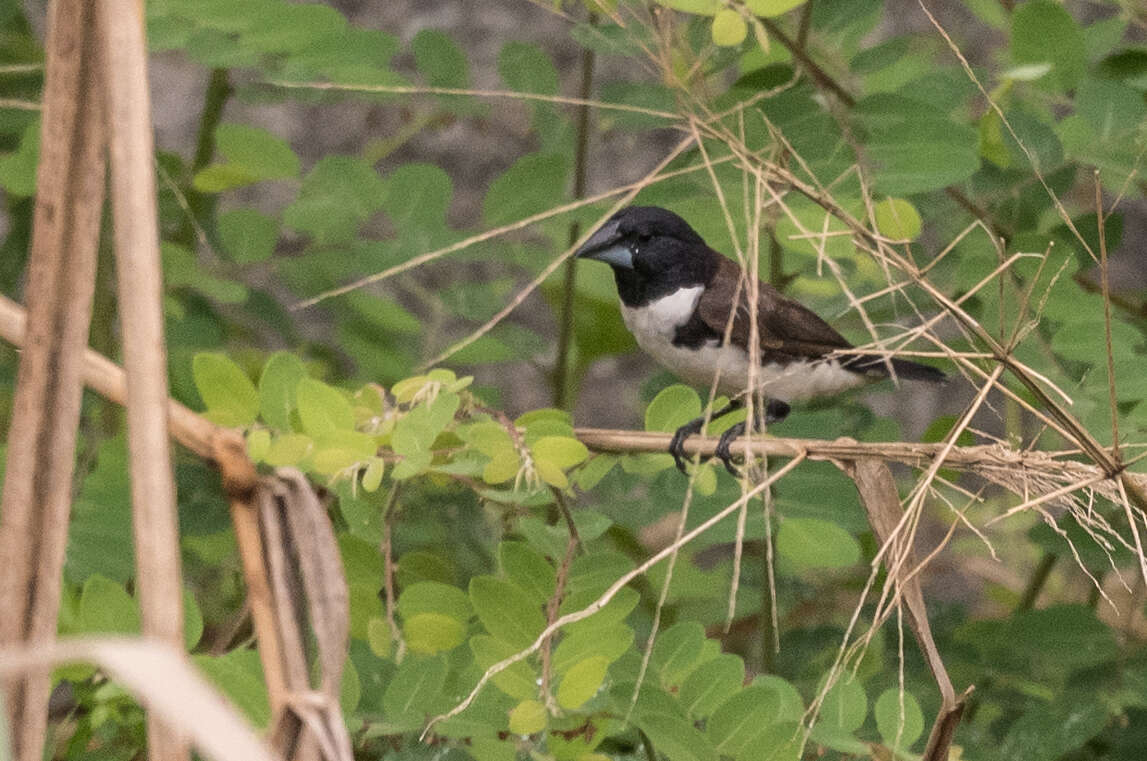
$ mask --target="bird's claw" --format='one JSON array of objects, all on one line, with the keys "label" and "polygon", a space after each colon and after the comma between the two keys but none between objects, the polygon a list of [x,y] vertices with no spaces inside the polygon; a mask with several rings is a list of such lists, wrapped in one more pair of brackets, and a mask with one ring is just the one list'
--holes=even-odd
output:
[{"label": "bird's claw", "polygon": [[735,478],[741,478],[741,471],[733,464],[732,459],[731,445],[738,438],[744,434],[746,426],[744,421],[743,421],[732,426],[721,435],[714,452],[715,456],[721,461],[728,472]]},{"label": "bird's claw", "polygon": [[687,474],[686,463],[687,462],[684,451],[684,444],[688,437],[699,432],[704,422],[704,417],[693,420],[678,428],[675,432],[671,440],[669,447],[669,453],[673,456],[676,466],[683,474]]},{"label": "bird's claw", "polygon": [[[735,440],[746,434],[747,421],[742,421],[732,426],[722,434],[714,453],[717,458],[721,460],[727,471],[736,478],[740,478],[742,474],[740,469],[733,464],[731,446]],[[757,416],[758,421],[763,420],[764,426],[757,424],[756,429],[783,420],[789,413],[791,408],[786,402],[770,398],[766,403],[764,414]]]}]

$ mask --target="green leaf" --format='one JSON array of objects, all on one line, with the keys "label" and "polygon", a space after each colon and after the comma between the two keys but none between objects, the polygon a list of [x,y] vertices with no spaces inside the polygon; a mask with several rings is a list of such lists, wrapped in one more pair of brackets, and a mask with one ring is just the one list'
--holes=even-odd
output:
[{"label": "green leaf", "polygon": [[382,703],[384,712],[388,721],[413,728],[421,726],[427,714],[433,710],[445,684],[448,668],[444,656],[423,657],[411,656],[404,659],[385,690]]},{"label": "green leaf", "polygon": [[482,477],[485,482],[492,485],[503,483],[516,477],[522,466],[521,458],[516,449],[510,449],[495,455],[485,466],[482,473]]},{"label": "green leaf", "polygon": [[745,676],[744,663],[739,656],[732,654],[722,654],[715,659],[706,663],[703,668],[696,669],[682,683],[679,694],[679,699],[691,718],[698,720],[706,718],[720,705],[741,689]]},{"label": "green leaf", "polygon": [[874,214],[877,231],[882,235],[895,241],[912,241],[918,237],[922,228],[922,221],[919,213],[910,201],[900,198],[889,198],[876,203],[874,209]]},{"label": "green leaf", "polygon": [[705,641],[704,627],[698,621],[682,621],[669,628],[658,636],[651,657],[651,665],[660,676],[660,683],[667,688],[680,685],[698,664]]},{"label": "green leaf", "polygon": [[259,409],[259,396],[254,385],[244,372],[223,353],[200,353],[193,356],[192,371],[196,387],[207,408],[207,417],[219,425],[234,427],[245,426],[253,423]]},{"label": "green leaf", "polygon": [[553,652],[552,664],[555,673],[561,675],[575,664],[596,656],[605,658],[610,664],[627,652],[633,643],[634,631],[624,624],[613,624],[589,629],[576,630],[564,636]]},{"label": "green leaf", "polygon": [[412,653],[430,655],[451,650],[461,644],[465,640],[466,629],[464,623],[453,617],[435,613],[422,613],[403,619],[403,638]]},{"label": "green leaf", "polygon": [[394,468],[393,475],[395,479],[407,478],[420,472],[431,464],[431,448],[435,440],[452,421],[460,403],[460,399],[455,393],[441,392],[431,402],[418,405],[398,420],[390,443],[395,452],[405,459]]},{"label": "green leaf", "polygon": [[518,648],[524,648],[532,644],[545,626],[545,619],[538,604],[523,590],[511,582],[491,576],[480,576],[472,578],[469,585],[470,600],[482,624],[491,635]]},{"label": "green leaf", "polygon": [[709,741],[689,722],[677,716],[661,713],[635,715],[634,721],[649,737],[655,748],[671,761],[716,761],[718,754]]},{"label": "green leaf", "polygon": [[222,213],[219,217],[218,230],[221,244],[233,261],[243,264],[264,261],[272,255],[279,236],[278,221],[251,208],[240,208]]},{"label": "green leaf", "polygon": [[307,371],[302,361],[293,353],[281,351],[271,355],[263,366],[258,385],[259,411],[262,418],[267,424],[280,431],[291,431],[290,415],[296,405],[296,392],[301,380],[307,376]]},{"label": "green leaf", "polygon": [[140,633],[140,614],[138,604],[127,592],[122,585],[94,573],[84,582],[79,603],[79,620],[84,633],[135,634]]},{"label": "green leaf", "polygon": [[506,541],[501,543],[498,548],[499,564],[504,574],[521,589],[532,595],[539,604],[546,603],[554,593],[556,586],[556,571],[542,554],[523,542]]},{"label": "green leaf", "polygon": [[841,677],[825,696],[820,712],[820,722],[829,727],[850,733],[855,731],[862,725],[867,714],[867,699],[865,692],[858,679],[845,677]]},{"label": "green leaf", "polygon": [[776,692],[766,687],[752,686],[733,695],[713,712],[706,725],[707,735],[722,755],[739,756],[747,746],[755,740],[770,723],[776,721],[780,702]]},{"label": "green leaf", "polygon": [[95,573],[124,585],[134,573],[134,560],[130,489],[126,441],[122,433],[113,438],[103,441],[99,447],[94,469],[84,477],[73,508],[73,513],[68,529],[68,541],[65,570],[68,579],[80,584]]},{"label": "green leaf", "polygon": [[264,457],[266,464],[276,467],[289,466],[297,466],[314,450],[314,442],[311,437],[301,434],[285,434],[274,438]]},{"label": "green leaf", "polygon": [[1025,611],[1012,619],[1009,633],[1007,638],[1009,642],[1023,642],[1031,649],[1026,651],[1051,660],[1058,668],[1073,669],[1095,666],[1116,657],[1119,651],[1111,629],[1097,618],[1094,611],[1083,605],[1071,605],[1061,604],[1038,610]]},{"label": "green leaf", "polygon": [[252,649],[237,648],[221,656],[193,655],[192,660],[196,667],[230,699],[256,727],[266,727],[270,720],[270,707],[258,652]]},{"label": "green leaf", "polygon": [[791,10],[804,4],[807,0],[746,0],[745,4],[755,15],[766,17],[773,17],[781,15]]},{"label": "green leaf", "polygon": [[377,657],[386,659],[390,657],[394,642],[392,630],[390,625],[385,618],[377,617],[372,617],[368,620],[367,633],[367,641],[371,651]]},{"label": "green leaf", "polygon": [[375,493],[380,486],[386,471],[386,461],[379,457],[375,457],[370,459],[361,477],[361,484],[364,490],[368,493]]},{"label": "green leaf", "polygon": [[1012,60],[1019,64],[1050,62],[1054,69],[1054,79],[1061,89],[1069,89],[1075,86],[1086,70],[1087,56],[1083,35],[1079,26],[1063,6],[1051,0],[1032,0],[1017,6],[1011,17],[1011,50]]},{"label": "green leaf", "polygon": [[421,581],[405,587],[398,600],[398,612],[403,618],[426,613],[435,613],[444,615],[465,623],[469,620],[473,612],[470,602],[465,592],[454,586],[436,581]]},{"label": "green leaf", "polygon": [[315,437],[310,462],[310,469],[322,475],[332,476],[372,459],[376,454],[378,446],[373,436],[353,430],[333,430]]},{"label": "green leaf", "polygon": [[194,649],[201,639],[204,629],[204,619],[200,608],[192,591],[185,588],[183,592],[183,612],[184,646],[189,651]]},{"label": "green leaf", "polygon": [[1104,704],[1101,698],[1071,694],[1048,706],[1041,703],[1030,709],[1012,724],[998,749],[997,758],[1020,761],[1053,761],[1083,747],[1103,729],[1109,718],[1109,710]]},{"label": "green leaf", "polygon": [[652,431],[672,432],[681,426],[701,415],[701,400],[696,391],[690,387],[677,384],[663,389],[651,402],[645,411],[645,430]]},{"label": "green leaf", "polygon": [[245,124],[224,123],[218,126],[215,133],[217,149],[228,159],[229,163],[241,167],[260,180],[298,177],[300,169],[299,160],[287,142],[264,129]]},{"label": "green leaf", "polygon": [[40,120],[36,119],[31,122],[25,128],[17,151],[0,156],[0,187],[13,196],[24,197],[32,196],[35,192],[40,149]]},{"label": "green leaf", "polygon": [[[541,475],[544,468],[551,468],[561,477],[561,481],[566,481],[561,472],[580,463],[588,456],[588,449],[581,442],[574,438],[562,436],[547,436],[534,443],[530,448],[534,458],[534,463]],[[564,484],[553,483],[550,479],[546,478],[547,482],[564,489]]]},{"label": "green leaf", "polygon": [[780,525],[777,535],[777,553],[799,569],[828,568],[841,568],[856,564],[860,559],[860,545],[854,537],[834,523],[814,518],[787,518]]},{"label": "green leaf", "polygon": [[439,167],[430,164],[408,163],[398,167],[384,179],[385,193],[382,199],[381,208],[391,220],[399,234],[400,240],[408,247],[431,248],[443,241],[429,232],[446,230],[446,214],[452,198],[453,186],[449,175]]},{"label": "green leaf", "polygon": [[[610,81],[601,85],[601,101],[637,107],[670,114],[676,113],[678,108],[676,96],[672,89],[664,85],[653,82]],[[662,116],[610,109],[602,111],[602,118],[605,123],[622,128],[637,129],[667,126],[667,118]]]},{"label": "green leaf", "polygon": [[284,210],[283,222],[297,230],[310,234],[318,245],[332,245],[351,242],[361,224],[382,206],[386,185],[370,164],[353,157],[328,155],[321,159],[304,178],[298,198]]},{"label": "green leaf", "polygon": [[193,179],[192,185],[194,189],[202,193],[214,194],[256,183],[259,179],[242,166],[228,164],[215,164],[206,167],[198,172]]},{"label": "green leaf", "polygon": [[613,468],[619,460],[618,456],[606,454],[596,454],[574,474],[574,480],[577,487],[584,491],[592,490]]},{"label": "green leaf", "polygon": [[753,680],[753,685],[767,688],[775,692],[778,697],[778,718],[782,721],[801,721],[805,710],[800,692],[790,683],[778,675],[760,675]]},{"label": "green leaf", "polygon": [[593,697],[601,687],[604,681],[609,663],[609,659],[599,656],[594,656],[579,662],[570,668],[562,678],[558,688],[556,696],[559,706],[567,710],[576,710]]},{"label": "green leaf", "polygon": [[248,298],[248,291],[242,283],[227,278],[215,276],[209,268],[203,265],[191,250],[179,245],[163,241],[161,248],[165,285],[167,289],[186,288],[222,303],[242,303]]},{"label": "green leaf", "polygon": [[523,736],[527,736],[541,731],[546,727],[548,716],[544,706],[536,700],[524,700],[512,709],[509,716],[509,728],[512,733]]},{"label": "green leaf", "polygon": [[246,447],[248,456],[255,462],[262,462],[266,457],[271,445],[271,432],[263,428],[258,429],[253,429],[248,432],[246,438]]},{"label": "green leaf", "polygon": [[[496,687],[507,695],[519,700],[527,699],[537,695],[538,687],[537,682],[538,676],[527,661],[519,661],[493,676],[492,681]],[[474,655],[475,663],[480,669],[485,670],[518,652],[518,648],[488,635],[475,635],[469,638],[469,646]]]},{"label": "green leaf", "polygon": [[499,52],[497,65],[499,73],[509,88],[517,91],[551,95],[557,95],[559,85],[557,72],[549,56],[536,46],[517,41],[512,41],[505,44]]},{"label": "green leaf", "polygon": [[892,94],[876,94],[861,100],[852,111],[854,117],[867,134],[865,154],[872,166],[873,190],[892,196],[901,196],[939,189],[971,177],[979,168],[978,134],[972,128],[954,121],[941,111],[927,104]]},{"label": "green leaf", "polygon": [[296,388],[296,399],[299,415],[304,431],[313,437],[338,431],[349,431],[354,429],[354,420],[353,409],[350,402],[342,392],[320,381],[310,378],[302,378]]},{"label": "green leaf", "polygon": [[673,9],[688,13],[700,15],[712,16],[719,12],[723,6],[722,0],[657,0],[658,4]]},{"label": "green leaf", "polygon": [[901,707],[901,697],[899,689],[891,688],[881,694],[873,707],[878,730],[886,745],[895,751],[907,751],[924,732],[924,720],[922,712],[914,696],[906,691],[903,695],[903,707]]},{"label": "green leaf", "polygon": [[427,83],[434,87],[464,89],[469,86],[468,67],[465,55],[449,36],[437,30],[425,28],[417,33],[411,43],[416,66],[426,79]]},{"label": "green leaf", "polygon": [[717,12],[713,19],[711,27],[711,36],[715,45],[723,47],[737,47],[747,38],[748,27],[740,13],[730,8],[726,8]]},{"label": "green leaf", "polygon": [[487,225],[494,227],[517,221],[555,206],[566,194],[570,166],[567,156],[554,153],[532,153],[521,157],[508,169],[490,183],[483,202],[483,217]]}]

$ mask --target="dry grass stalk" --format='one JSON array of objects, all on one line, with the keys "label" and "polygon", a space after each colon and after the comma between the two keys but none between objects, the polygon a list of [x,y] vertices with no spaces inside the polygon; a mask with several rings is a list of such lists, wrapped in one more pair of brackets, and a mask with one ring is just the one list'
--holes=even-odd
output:
[{"label": "dry grass stalk", "polygon": [[[183,629],[182,588],[175,491],[167,427],[167,376],[153,143],[142,8],[136,0],[105,0],[97,4],[97,30],[101,41],[104,67],[117,280],[128,394],[127,417],[136,564],[143,632],[182,648]],[[188,748],[177,731],[148,716],[148,754],[156,761],[178,761],[189,758]]]},{"label": "dry grass stalk", "polygon": [[[347,602],[345,584],[329,524],[324,527],[318,517],[325,514],[312,495],[308,499],[302,493],[300,476],[290,479],[291,489],[275,480],[259,481],[240,432],[219,427],[171,399],[168,403],[170,435],[189,449],[214,462],[220,468],[224,489],[227,493],[270,702],[278,747],[290,747],[306,726],[326,759],[347,759],[345,728],[337,708],[337,696],[346,649]],[[291,529],[290,545],[304,548],[299,575],[285,570],[288,562],[281,548],[273,554],[265,549],[265,533],[282,538],[284,529],[278,520],[261,522],[257,503],[293,492],[292,507],[282,512],[288,523],[309,522]],[[87,384],[110,401],[124,405],[128,395],[124,370],[90,349],[82,353]],[[305,587],[310,619],[320,645],[321,695],[311,691],[303,653],[305,637],[297,630],[293,601],[301,596],[295,581]],[[26,321],[22,307],[0,296],[0,336],[17,346],[24,346]],[[281,580],[279,594],[272,592],[271,576]],[[277,563],[270,561],[270,555],[284,555]],[[289,636],[293,650],[283,640]],[[309,511],[299,506],[311,503]]]},{"label": "dry grass stalk", "polygon": [[[49,9],[40,163],[25,297],[32,317],[27,349],[21,355],[8,444],[7,476],[4,483],[0,543],[0,647],[48,645],[55,637],[72,492],[76,438],[84,376],[83,355],[90,323],[105,175],[103,110],[98,50],[86,31],[91,22],[91,4],[78,0],[56,0]],[[42,756],[50,686],[47,669],[36,668],[5,678],[14,757],[31,761]]]},{"label": "dry grass stalk", "polygon": [[219,693],[189,664],[182,650],[160,641],[145,639],[87,637],[31,647],[0,649],[0,677],[10,679],[25,674],[46,671],[58,665],[75,662],[89,662],[97,665],[124,686],[148,711],[160,716],[169,724],[181,726],[205,757],[214,761],[278,761],[265,745]]}]

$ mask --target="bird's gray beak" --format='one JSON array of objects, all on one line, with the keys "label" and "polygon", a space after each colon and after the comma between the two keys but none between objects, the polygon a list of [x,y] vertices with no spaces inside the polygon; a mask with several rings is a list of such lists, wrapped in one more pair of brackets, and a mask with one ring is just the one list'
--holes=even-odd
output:
[{"label": "bird's gray beak", "polygon": [[619,221],[611,220],[598,229],[582,246],[576,253],[577,258],[591,259],[607,263],[614,267],[626,269],[633,269],[633,255],[629,247],[623,244],[619,232]]}]

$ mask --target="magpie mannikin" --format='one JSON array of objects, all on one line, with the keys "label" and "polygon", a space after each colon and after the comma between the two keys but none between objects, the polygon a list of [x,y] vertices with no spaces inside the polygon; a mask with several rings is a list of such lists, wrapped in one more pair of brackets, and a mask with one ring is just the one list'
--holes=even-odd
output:
[{"label": "magpie mannikin", "polygon": [[[751,322],[747,278],[738,264],[714,250],[679,216],[662,208],[635,206],[618,211],[587,240],[575,255],[609,263],[615,276],[623,320],[641,348],[687,383],[708,387],[719,370],[718,391],[735,400],[713,415],[714,419],[740,407],[749,382]],[[763,417],[765,424],[782,420],[791,411],[788,402],[835,394],[893,374],[898,378],[939,383],[947,377],[936,368],[895,357],[856,353],[851,343],[812,311],[782,294],[770,284],[757,281],[757,324],[760,364],[756,374],[758,389],[768,398]],[[699,418],[676,430],[669,450],[684,473],[684,440],[701,429],[705,418]],[[744,422],[725,431],[715,452],[732,473],[730,444],[745,431]],[[733,307],[736,311],[728,341],[723,341]]]}]

